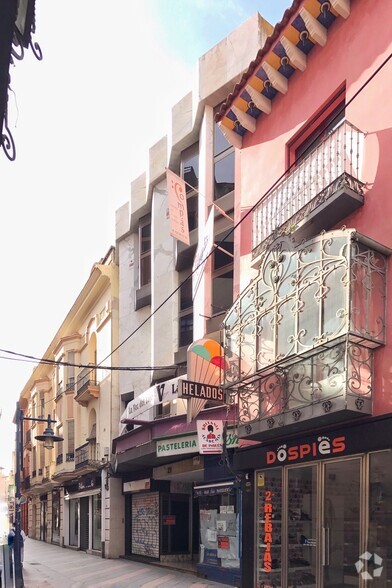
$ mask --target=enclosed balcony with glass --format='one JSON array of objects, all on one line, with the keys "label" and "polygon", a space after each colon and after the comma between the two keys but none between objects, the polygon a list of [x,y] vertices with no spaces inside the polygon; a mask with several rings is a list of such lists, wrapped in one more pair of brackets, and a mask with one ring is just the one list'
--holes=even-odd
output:
[{"label": "enclosed balcony with glass", "polygon": [[223,339],[226,369],[223,380],[233,402],[238,402],[240,436],[261,439],[277,436],[282,429],[296,431],[310,427],[315,419],[319,424],[372,414],[373,386],[373,362],[374,350],[385,343],[385,309],[387,258],[389,250],[351,229],[327,232],[298,246],[291,237],[282,237],[274,241],[262,258],[258,275],[240,296],[225,317],[223,328]]}]

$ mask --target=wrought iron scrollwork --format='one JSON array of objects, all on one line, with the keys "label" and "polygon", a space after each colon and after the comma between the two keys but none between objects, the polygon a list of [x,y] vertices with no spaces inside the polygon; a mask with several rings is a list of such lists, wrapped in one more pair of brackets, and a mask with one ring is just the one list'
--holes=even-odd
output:
[{"label": "wrought iron scrollwork", "polygon": [[16,150],[15,143],[10,130],[8,126],[7,114],[6,114],[3,127],[3,132],[1,138],[1,146],[6,156],[10,161],[14,161],[16,157]]}]

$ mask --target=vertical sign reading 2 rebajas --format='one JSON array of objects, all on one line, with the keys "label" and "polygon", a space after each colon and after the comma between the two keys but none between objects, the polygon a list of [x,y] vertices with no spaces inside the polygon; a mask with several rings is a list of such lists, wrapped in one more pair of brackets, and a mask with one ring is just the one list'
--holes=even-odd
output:
[{"label": "vertical sign reading 2 rebajas", "polygon": [[273,542],[272,538],[273,532],[273,519],[272,521],[273,511],[272,492],[266,489],[265,494],[264,507],[263,518],[264,532],[263,543],[265,547],[264,551],[263,562],[263,567],[265,572],[271,572],[272,568],[271,546]]},{"label": "vertical sign reading 2 rebajas", "polygon": [[187,203],[185,183],[184,180],[169,170],[167,170],[168,201],[169,205],[170,231],[170,235],[188,245],[190,245],[187,209]]}]

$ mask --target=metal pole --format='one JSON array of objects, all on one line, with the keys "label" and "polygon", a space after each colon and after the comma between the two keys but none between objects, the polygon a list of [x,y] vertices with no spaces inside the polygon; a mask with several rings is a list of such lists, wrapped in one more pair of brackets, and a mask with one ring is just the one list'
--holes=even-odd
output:
[{"label": "metal pole", "polygon": [[21,561],[21,514],[20,510],[21,490],[21,479],[20,481],[23,450],[23,414],[20,409],[19,402],[17,402],[16,415],[16,460],[15,483],[15,526],[14,549],[13,547],[14,557],[15,583],[15,588],[24,588],[24,584]]}]

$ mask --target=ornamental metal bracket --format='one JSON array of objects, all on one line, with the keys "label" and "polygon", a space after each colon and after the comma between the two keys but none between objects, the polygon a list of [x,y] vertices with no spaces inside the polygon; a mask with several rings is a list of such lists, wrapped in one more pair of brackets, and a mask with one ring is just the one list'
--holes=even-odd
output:
[{"label": "ornamental metal bracket", "polygon": [[30,48],[33,54],[38,61],[42,61],[43,55],[40,45],[32,39],[36,31],[35,18],[35,0],[27,0],[24,2],[18,3],[18,7],[13,16],[13,12],[5,15],[9,18],[9,38],[6,42],[6,49],[9,53],[4,65],[5,73],[5,84],[1,90],[3,97],[1,108],[2,112],[2,121],[0,118],[0,144],[6,156],[10,161],[14,161],[16,157],[16,149],[14,140],[9,127],[8,116],[8,98],[10,90],[10,78],[9,69],[10,65],[15,65],[15,62],[23,60],[25,53],[25,49]]}]

